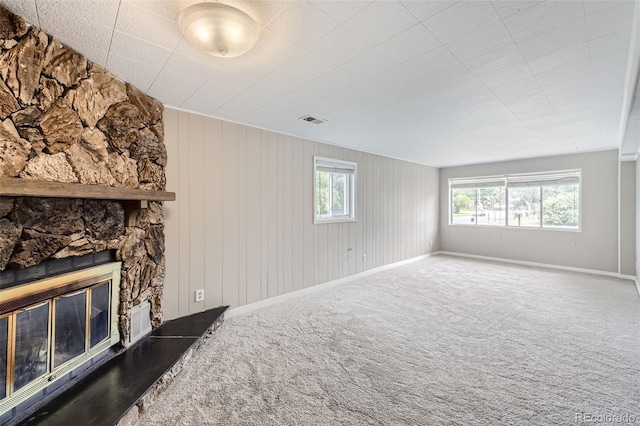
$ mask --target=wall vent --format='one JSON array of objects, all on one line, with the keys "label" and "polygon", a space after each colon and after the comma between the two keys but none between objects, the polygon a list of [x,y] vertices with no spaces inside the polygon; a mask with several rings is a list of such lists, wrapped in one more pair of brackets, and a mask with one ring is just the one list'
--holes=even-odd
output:
[{"label": "wall vent", "polygon": [[130,323],[129,346],[152,330],[150,319],[150,304],[148,300],[134,307],[130,310],[130,316],[131,320]]},{"label": "wall vent", "polygon": [[309,122],[315,124],[321,124],[327,121],[328,120],[316,117],[309,115],[305,115],[307,116],[300,117],[301,120]]}]

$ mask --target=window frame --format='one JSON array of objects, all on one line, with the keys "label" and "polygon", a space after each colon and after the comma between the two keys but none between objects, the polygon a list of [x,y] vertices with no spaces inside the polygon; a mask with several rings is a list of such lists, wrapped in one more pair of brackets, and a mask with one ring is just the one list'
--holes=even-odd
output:
[{"label": "window frame", "polygon": [[[349,161],[317,156],[313,156],[313,224],[353,222],[357,221],[356,210],[356,201],[357,163]],[[348,184],[348,195],[349,215],[333,216],[332,205],[330,209],[332,216],[325,218],[319,217],[317,213],[318,205],[317,199],[318,195],[318,181],[317,176],[318,166],[329,168],[335,165],[336,171],[343,169],[352,170],[352,172],[346,175],[350,176]]]},{"label": "window frame", "polygon": [[[453,223],[453,211],[452,182],[468,182],[471,184],[476,181],[480,184],[487,181],[503,181],[505,198],[505,221],[504,225],[483,225],[479,228],[523,229],[530,230],[556,231],[565,232],[582,232],[583,219],[582,196],[583,198],[582,185],[582,168],[562,170],[539,172],[470,177],[448,178],[448,226],[473,227],[477,227],[477,222],[467,224],[463,223]],[[509,188],[523,187],[515,185],[509,186],[509,178],[516,179],[531,178],[532,182],[537,177],[542,179],[546,176],[560,175],[558,174],[577,174],[577,183],[579,196],[578,203],[578,224],[577,228],[544,226],[544,187],[549,185],[531,185],[531,187],[540,188],[540,226],[511,226],[509,223]],[[475,186],[476,192],[482,186]]]}]

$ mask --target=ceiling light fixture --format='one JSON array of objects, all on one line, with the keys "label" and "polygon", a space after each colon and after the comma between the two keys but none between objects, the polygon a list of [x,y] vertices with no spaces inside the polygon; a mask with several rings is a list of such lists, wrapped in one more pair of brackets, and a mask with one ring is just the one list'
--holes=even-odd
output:
[{"label": "ceiling light fixture", "polygon": [[180,13],[178,21],[180,29],[189,41],[197,47],[215,56],[224,57],[235,57],[241,55],[251,49],[258,40],[258,28],[256,22],[246,13],[233,7],[219,3],[199,3],[188,7]]}]

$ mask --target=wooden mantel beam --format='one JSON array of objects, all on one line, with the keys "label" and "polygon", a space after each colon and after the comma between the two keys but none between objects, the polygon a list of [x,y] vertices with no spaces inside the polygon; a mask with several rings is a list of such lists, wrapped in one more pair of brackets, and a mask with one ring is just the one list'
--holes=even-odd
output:
[{"label": "wooden mantel beam", "polygon": [[13,197],[42,197],[65,198],[91,199],[114,200],[163,201],[175,201],[176,193],[172,192],[125,188],[110,187],[99,185],[37,181],[18,178],[10,178],[2,177],[0,180],[0,196]]}]

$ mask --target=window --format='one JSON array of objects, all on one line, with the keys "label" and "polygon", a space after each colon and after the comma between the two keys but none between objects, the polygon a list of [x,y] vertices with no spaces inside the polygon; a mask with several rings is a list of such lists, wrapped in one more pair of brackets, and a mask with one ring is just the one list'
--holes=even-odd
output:
[{"label": "window", "polygon": [[314,185],[315,223],[350,221],[355,220],[355,195],[356,163],[319,157],[314,157]]},{"label": "window", "polygon": [[483,225],[556,229],[580,229],[580,195],[581,173],[580,169],[567,171],[474,178],[449,179],[450,195],[450,225]]},{"label": "window", "polygon": [[485,225],[504,226],[506,221],[505,208],[505,189],[504,178],[498,178],[489,177],[485,178],[450,180],[451,197],[452,201],[450,224],[456,224]]}]

